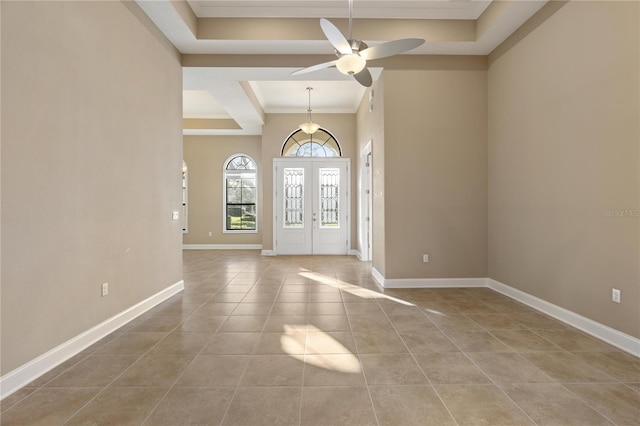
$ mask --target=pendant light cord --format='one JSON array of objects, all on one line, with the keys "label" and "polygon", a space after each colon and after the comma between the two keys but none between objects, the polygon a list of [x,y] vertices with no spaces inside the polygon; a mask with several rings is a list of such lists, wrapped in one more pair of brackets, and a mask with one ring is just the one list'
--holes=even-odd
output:
[{"label": "pendant light cord", "polygon": [[349,41],[353,40],[352,39],[352,14],[353,4],[353,0],[349,0]]},{"label": "pendant light cord", "polygon": [[308,111],[307,109],[308,115],[308,121],[311,122],[312,122],[311,117],[311,90],[313,90],[313,88],[311,87],[307,87],[308,93],[308,100],[309,98],[308,105]]}]

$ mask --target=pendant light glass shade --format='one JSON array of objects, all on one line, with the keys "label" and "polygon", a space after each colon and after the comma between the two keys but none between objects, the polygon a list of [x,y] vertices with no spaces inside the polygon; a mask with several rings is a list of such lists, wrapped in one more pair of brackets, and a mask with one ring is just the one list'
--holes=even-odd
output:
[{"label": "pendant light glass shade", "polygon": [[311,118],[311,91],[314,88],[307,87],[309,94],[309,104],[307,112],[307,121],[299,125],[299,128],[304,132],[308,134],[312,134],[316,132],[320,128],[319,124],[313,122]]}]

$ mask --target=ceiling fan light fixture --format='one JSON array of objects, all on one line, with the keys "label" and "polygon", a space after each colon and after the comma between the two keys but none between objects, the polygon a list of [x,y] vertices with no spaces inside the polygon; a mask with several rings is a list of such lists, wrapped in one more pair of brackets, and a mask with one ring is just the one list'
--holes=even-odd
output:
[{"label": "ceiling fan light fixture", "polygon": [[366,60],[357,53],[354,53],[341,56],[336,63],[337,69],[342,73],[346,75],[352,75],[360,73],[366,66]]},{"label": "ceiling fan light fixture", "polygon": [[300,129],[307,134],[312,134],[319,130],[320,126],[319,124],[313,122],[311,118],[311,91],[314,88],[308,87],[306,89],[309,93],[309,103],[307,113],[307,121],[299,125]]}]

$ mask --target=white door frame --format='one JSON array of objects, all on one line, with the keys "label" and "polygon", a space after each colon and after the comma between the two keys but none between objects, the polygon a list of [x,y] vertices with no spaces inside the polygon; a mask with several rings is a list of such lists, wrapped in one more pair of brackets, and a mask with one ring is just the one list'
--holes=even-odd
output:
[{"label": "white door frame", "polygon": [[360,164],[358,200],[359,205],[358,228],[358,238],[360,257],[360,261],[372,261],[372,255],[371,245],[372,241],[372,198],[373,194],[372,175],[372,142],[371,140],[365,144],[360,154]]},{"label": "white door frame", "polygon": [[351,203],[350,199],[351,193],[351,161],[349,158],[339,157],[279,157],[273,159],[273,199],[272,203],[273,209],[273,228],[272,236],[273,240],[272,245],[274,255],[278,255],[278,251],[276,242],[278,234],[278,217],[280,210],[277,197],[278,193],[281,189],[278,185],[278,173],[276,169],[278,165],[295,166],[296,163],[305,163],[320,164],[324,162],[341,162],[346,164],[346,169],[345,182],[344,186],[346,190],[346,201],[345,205],[346,215],[346,248],[345,253],[349,254],[351,250]]}]

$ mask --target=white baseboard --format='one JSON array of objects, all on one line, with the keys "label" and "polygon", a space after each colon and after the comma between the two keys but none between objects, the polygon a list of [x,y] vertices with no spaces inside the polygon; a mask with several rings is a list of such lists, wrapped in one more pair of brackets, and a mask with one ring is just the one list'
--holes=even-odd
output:
[{"label": "white baseboard", "polygon": [[383,275],[374,267],[372,267],[372,275],[374,279],[380,286],[384,288],[385,279]]},{"label": "white baseboard", "polygon": [[487,278],[487,286],[496,291],[561,321],[584,332],[608,343],[640,358],[640,340],[610,327],[551,303],[522,291],[492,279]]},{"label": "white baseboard", "polygon": [[275,256],[276,254],[274,250],[262,250],[261,253],[262,256]]},{"label": "white baseboard", "polygon": [[361,254],[359,250],[355,249],[349,249],[346,255],[355,256],[360,260],[361,260]]},{"label": "white baseboard", "polygon": [[183,244],[183,249],[186,250],[262,250],[262,244]]},{"label": "white baseboard", "polygon": [[85,349],[160,303],[166,300],[184,289],[184,281],[181,280],[159,292],[67,341],[12,371],[0,378],[0,400],[8,396],[77,354]]},{"label": "white baseboard", "polygon": [[480,287],[487,287],[486,278],[429,278],[407,279],[386,279],[374,268],[372,272],[374,277],[382,287],[387,288],[457,288]]}]

